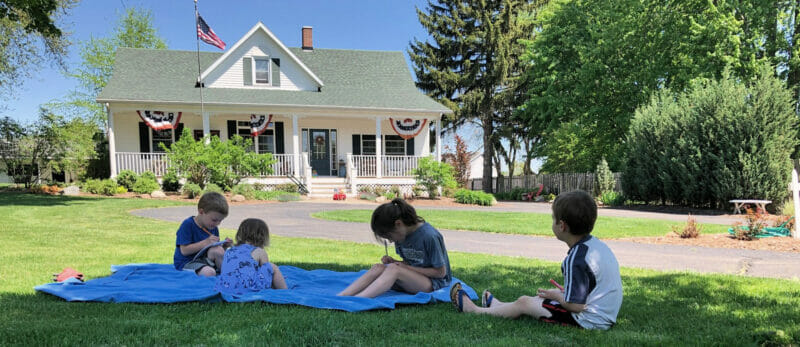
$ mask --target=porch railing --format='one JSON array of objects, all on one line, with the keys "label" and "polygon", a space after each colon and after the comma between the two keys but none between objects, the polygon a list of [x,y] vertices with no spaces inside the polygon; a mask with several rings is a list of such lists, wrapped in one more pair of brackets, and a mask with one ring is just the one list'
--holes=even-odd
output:
[{"label": "porch railing", "polygon": [[287,176],[291,174],[297,175],[298,174],[293,172],[294,158],[294,154],[273,154],[273,158],[277,161],[272,164],[272,174],[269,176]]},{"label": "porch railing", "polygon": [[[149,171],[160,177],[166,174],[169,164],[166,153],[151,153],[129,152],[118,152],[115,154],[118,171],[130,170],[138,174]],[[269,176],[287,176],[293,173],[294,154],[274,154],[273,157],[276,161],[272,165],[273,173]],[[266,176],[264,172],[262,175]]]},{"label": "porch railing", "polygon": [[157,176],[163,176],[167,171],[169,164],[165,153],[151,153],[129,152],[116,152],[115,157],[118,171],[126,170],[130,170],[138,174],[149,171],[154,173]]},{"label": "porch railing", "polygon": [[412,176],[412,171],[418,167],[418,163],[421,156],[407,156],[385,155],[381,156],[382,166],[382,175],[385,177],[405,177]]},{"label": "porch railing", "polygon": [[357,171],[359,177],[377,177],[376,163],[379,157],[381,161],[381,177],[408,177],[412,175],[411,171],[417,168],[419,160],[423,156],[406,156],[384,155],[380,156],[370,155],[352,155],[352,165]]}]

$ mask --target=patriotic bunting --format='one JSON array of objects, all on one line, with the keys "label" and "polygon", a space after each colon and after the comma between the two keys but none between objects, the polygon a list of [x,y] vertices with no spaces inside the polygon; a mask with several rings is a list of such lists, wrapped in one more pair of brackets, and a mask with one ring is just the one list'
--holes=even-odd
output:
[{"label": "patriotic bunting", "polygon": [[422,130],[427,122],[427,119],[419,120],[415,120],[408,118],[402,120],[398,119],[389,118],[392,127],[395,132],[404,139],[408,140],[418,135]]},{"label": "patriotic bunting", "polygon": [[251,131],[252,136],[255,137],[259,135],[265,131],[270,123],[272,118],[272,114],[268,115],[269,119],[264,115],[258,115],[252,114],[250,119]]},{"label": "patriotic bunting", "polygon": [[155,130],[164,130],[177,128],[182,113],[156,111],[144,110],[142,111],[138,110],[136,111],[142,120],[151,128]]}]

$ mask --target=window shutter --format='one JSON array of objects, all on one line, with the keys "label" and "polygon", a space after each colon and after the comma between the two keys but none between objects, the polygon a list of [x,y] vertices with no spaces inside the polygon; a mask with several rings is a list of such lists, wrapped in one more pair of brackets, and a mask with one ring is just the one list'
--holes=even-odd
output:
[{"label": "window shutter", "polygon": [[149,131],[149,127],[143,122],[139,122],[139,132],[140,148],[140,152],[145,153],[149,153],[150,151]]},{"label": "window shutter", "polygon": [[274,122],[275,132],[275,154],[285,154],[284,141],[284,126],[283,122]]},{"label": "window shutter", "polygon": [[414,138],[411,138],[406,141],[406,155],[411,156],[415,155],[414,152],[415,151],[414,146]]},{"label": "window shutter", "polygon": [[271,58],[272,64],[271,68],[272,72],[271,78],[272,86],[280,87],[280,59],[276,58]]},{"label": "window shutter", "polygon": [[179,141],[182,134],[184,128],[184,124],[179,122],[176,129],[174,129],[175,133],[175,140],[176,142]]},{"label": "window shutter", "polygon": [[360,155],[361,153],[361,135],[356,134],[352,134],[352,154],[355,155]]},{"label": "window shutter", "polygon": [[243,73],[244,85],[253,85],[252,77],[252,58],[248,57],[244,57],[246,58],[243,58]]},{"label": "window shutter", "polygon": [[235,120],[228,120],[227,123],[228,136],[228,140],[231,140],[237,132],[237,125]]}]

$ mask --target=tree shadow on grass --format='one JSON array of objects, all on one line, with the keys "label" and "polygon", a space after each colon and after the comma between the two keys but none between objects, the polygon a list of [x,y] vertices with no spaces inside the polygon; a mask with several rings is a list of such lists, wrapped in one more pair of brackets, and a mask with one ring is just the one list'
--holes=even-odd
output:
[{"label": "tree shadow on grass", "polygon": [[96,197],[74,196],[64,196],[56,195],[38,194],[15,192],[0,192],[0,206],[8,206],[12,205],[19,206],[30,206],[41,207],[54,206],[58,205],[63,206],[79,204],[87,202],[93,202],[106,198]]}]

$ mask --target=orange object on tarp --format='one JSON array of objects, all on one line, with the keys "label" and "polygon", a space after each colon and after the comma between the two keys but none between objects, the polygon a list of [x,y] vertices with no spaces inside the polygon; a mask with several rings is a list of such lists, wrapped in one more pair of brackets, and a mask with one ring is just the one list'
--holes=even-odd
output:
[{"label": "orange object on tarp", "polygon": [[70,268],[65,268],[61,273],[55,274],[54,275],[54,281],[57,282],[62,282],[70,278],[75,278],[81,281],[83,281],[83,274],[74,269]]},{"label": "orange object on tarp", "polygon": [[344,200],[346,199],[346,195],[342,190],[334,188],[333,200]]}]

